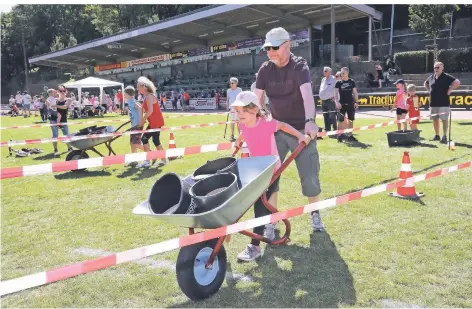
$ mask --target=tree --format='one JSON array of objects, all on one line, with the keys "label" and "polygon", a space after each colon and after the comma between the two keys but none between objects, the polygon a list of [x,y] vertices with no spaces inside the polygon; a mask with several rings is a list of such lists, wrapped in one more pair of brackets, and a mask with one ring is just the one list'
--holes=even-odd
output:
[{"label": "tree", "polygon": [[436,41],[440,34],[440,31],[444,29],[450,25],[451,14],[459,9],[458,5],[444,5],[409,5],[409,25],[415,32],[423,32],[428,37],[433,39],[434,46],[436,46],[435,51],[435,59],[437,59],[437,48]]},{"label": "tree", "polygon": [[64,49],[64,44],[61,42],[61,38],[58,36],[56,36],[56,37],[52,44],[50,48],[50,51],[53,52]]}]

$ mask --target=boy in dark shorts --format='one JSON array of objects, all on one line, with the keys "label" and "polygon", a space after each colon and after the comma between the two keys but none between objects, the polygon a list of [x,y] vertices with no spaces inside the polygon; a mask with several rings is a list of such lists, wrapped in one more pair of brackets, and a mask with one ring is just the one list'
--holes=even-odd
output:
[{"label": "boy in dark shorts", "polygon": [[[125,89],[124,98],[125,102],[128,106],[129,110],[129,114],[131,125],[130,131],[142,130],[139,124],[142,119],[142,107],[135,100],[135,90],[133,86],[127,86]],[[140,133],[136,134],[130,134],[130,141],[131,149],[132,153],[136,153],[138,149],[143,150],[141,139],[141,134]],[[129,164],[125,165],[128,166]]]},{"label": "boy in dark shorts", "polygon": [[[349,121],[348,127],[352,130],[355,117],[355,111],[358,107],[358,95],[355,81],[349,77],[349,70],[346,66],[341,69],[341,80],[337,81],[335,87],[335,97],[336,107],[339,111],[338,116],[338,130],[347,129],[345,123],[344,124],[346,114]],[[343,138],[349,141],[357,142],[357,139],[351,134],[342,134],[338,136],[338,142],[342,142]]]}]

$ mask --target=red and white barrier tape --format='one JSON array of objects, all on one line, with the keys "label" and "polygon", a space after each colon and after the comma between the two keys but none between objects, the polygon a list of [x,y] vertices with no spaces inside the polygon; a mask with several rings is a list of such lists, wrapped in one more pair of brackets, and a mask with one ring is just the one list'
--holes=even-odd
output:
[{"label": "red and white barrier tape", "polygon": [[14,146],[32,144],[41,144],[55,142],[62,142],[66,141],[69,142],[87,139],[101,138],[106,137],[116,137],[124,135],[129,135],[163,131],[172,131],[184,129],[198,128],[222,125],[226,124],[226,123],[230,124],[233,122],[226,122],[222,122],[210,123],[203,124],[189,125],[178,126],[172,127],[167,127],[155,129],[142,130],[138,130],[123,132],[119,132],[98,134],[94,134],[78,136],[63,136],[55,138],[35,139],[26,140],[10,141],[3,141],[0,143],[0,147]]},{"label": "red and white barrier tape", "polygon": [[230,150],[235,146],[234,143],[225,142],[225,143],[205,145],[195,146],[191,146],[183,148],[179,148],[169,149],[165,151],[157,151],[133,153],[122,155],[111,156],[74,160],[62,162],[58,162],[18,167],[2,168],[0,172],[0,179],[14,178],[69,171],[80,169],[89,168],[100,167],[112,165],[122,164],[130,162],[137,162],[145,160],[151,160],[155,159],[177,157],[187,155],[226,150]]},{"label": "red and white barrier tape", "polygon": [[340,196],[283,211],[269,215],[198,233],[168,240],[163,242],[110,255],[96,259],[78,263],[18,278],[0,282],[0,286],[1,296],[32,288],[84,274],[94,271],[111,267],[123,263],[136,260],[181,248],[212,239],[235,233],[282,220],[302,215],[302,214],[337,206],[372,195],[391,190],[403,186],[412,181],[419,182],[467,168],[471,167],[472,161],[468,161],[448,168],[443,168],[432,172],[409,178],[377,186]]},{"label": "red and white barrier tape", "polygon": [[[129,117],[124,119],[106,120],[89,121],[79,122],[72,122],[52,124],[46,124],[28,125],[14,126],[4,127],[0,127],[0,130],[13,129],[29,128],[50,127],[65,125],[72,126],[70,125],[88,124],[103,123],[124,122],[129,121]],[[185,114],[169,116],[165,116],[163,117],[167,119],[170,118],[176,118],[192,116],[211,115],[217,115],[226,114],[226,112],[222,113],[221,112],[219,113],[201,113]]]},{"label": "red and white barrier tape", "polygon": [[[165,151],[158,151],[135,153],[127,154],[123,155],[74,160],[63,162],[54,162],[50,163],[18,167],[4,168],[0,169],[0,179],[14,178],[21,177],[68,171],[79,169],[105,166],[153,159],[175,157],[206,152],[218,151],[231,149],[233,143],[220,143],[207,145],[193,146],[182,148],[169,149]],[[403,122],[429,116],[417,117],[375,124],[351,129],[339,130],[319,133],[318,136],[334,135],[356,131],[365,130],[387,126],[399,122]]]}]

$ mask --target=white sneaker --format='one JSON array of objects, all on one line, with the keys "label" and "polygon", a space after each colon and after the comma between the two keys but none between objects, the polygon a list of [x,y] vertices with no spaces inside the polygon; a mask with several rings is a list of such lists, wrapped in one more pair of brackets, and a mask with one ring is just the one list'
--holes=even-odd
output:
[{"label": "white sneaker", "polygon": [[166,165],[168,162],[168,160],[166,159],[161,159],[157,164],[158,168],[159,167]]},{"label": "white sneaker", "polygon": [[149,161],[147,160],[146,160],[142,162],[137,165],[136,168],[149,168],[151,165]]},{"label": "white sneaker", "polygon": [[55,151],[54,154],[54,156],[59,156],[60,155],[58,151]]},{"label": "white sneaker", "polygon": [[251,244],[247,245],[246,249],[242,251],[242,252],[238,254],[237,259],[244,261],[248,261],[246,262],[252,261],[261,256],[261,251],[260,247],[257,247]]}]

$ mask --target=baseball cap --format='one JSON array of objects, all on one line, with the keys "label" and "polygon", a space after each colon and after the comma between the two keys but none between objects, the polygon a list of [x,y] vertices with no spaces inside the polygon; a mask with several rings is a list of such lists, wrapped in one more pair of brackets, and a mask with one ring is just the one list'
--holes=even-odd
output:
[{"label": "baseball cap", "polygon": [[405,84],[405,81],[402,79],[397,79],[399,80],[395,81],[394,85],[395,83],[395,85],[399,83],[401,84]]},{"label": "baseball cap", "polygon": [[281,27],[280,27],[272,29],[266,35],[265,44],[264,42],[263,48],[268,47],[272,47],[273,46],[277,47],[281,45],[285,42],[289,40],[290,40],[290,36],[288,32],[283,28]]},{"label": "baseball cap", "polygon": [[252,103],[254,104],[261,109],[261,108],[258,97],[257,98],[256,94],[250,91],[242,91],[242,92],[238,94],[235,100],[231,106],[232,107],[238,106],[242,107],[247,106]]}]

